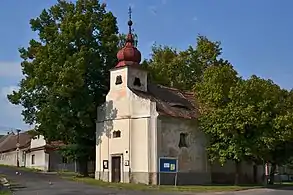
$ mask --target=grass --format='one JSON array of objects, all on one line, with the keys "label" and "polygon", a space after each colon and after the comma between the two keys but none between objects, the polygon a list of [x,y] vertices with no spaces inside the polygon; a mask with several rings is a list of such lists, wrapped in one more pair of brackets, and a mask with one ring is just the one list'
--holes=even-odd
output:
[{"label": "grass", "polygon": [[91,178],[79,177],[62,177],[69,180],[83,183],[100,187],[111,188],[128,190],[145,191],[162,191],[193,192],[214,192],[233,191],[237,191],[251,189],[259,188],[262,186],[239,186],[217,185],[208,185],[186,186],[153,186],[141,184],[119,183],[113,183],[105,182]]},{"label": "grass", "polygon": [[33,168],[23,167],[18,167],[10,165],[6,165],[0,164],[0,166],[5,167],[11,167],[18,170],[22,171],[37,172],[41,172],[42,170],[37,169]]},{"label": "grass", "polygon": [[2,190],[1,192],[0,190],[0,195],[12,195],[12,192],[8,190]]}]

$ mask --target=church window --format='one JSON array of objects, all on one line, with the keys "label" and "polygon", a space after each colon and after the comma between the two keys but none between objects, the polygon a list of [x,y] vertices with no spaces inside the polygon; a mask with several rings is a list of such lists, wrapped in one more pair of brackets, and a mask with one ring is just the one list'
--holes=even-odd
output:
[{"label": "church window", "polygon": [[121,137],[121,131],[119,129],[118,131],[114,131],[113,134],[113,138],[117,138]]},{"label": "church window", "polygon": [[115,84],[117,85],[122,84],[122,77],[123,76],[119,75],[116,77],[116,81]]},{"label": "church window", "polygon": [[140,79],[136,77],[135,77],[133,85],[136,86],[140,87],[141,85]]},{"label": "church window", "polygon": [[180,133],[180,137],[179,144],[178,143],[179,148],[186,147],[187,147],[187,133]]}]

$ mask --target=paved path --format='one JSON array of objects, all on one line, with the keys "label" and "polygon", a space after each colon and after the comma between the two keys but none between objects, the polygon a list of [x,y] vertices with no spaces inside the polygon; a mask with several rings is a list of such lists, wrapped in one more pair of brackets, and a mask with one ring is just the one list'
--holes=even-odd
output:
[{"label": "paved path", "polygon": [[[6,175],[8,179],[13,181],[19,184],[16,188],[14,192],[15,195],[152,195],[150,194],[159,195],[171,195],[176,193],[164,192],[166,193],[154,192],[142,192],[121,190],[102,188],[97,187],[71,181],[64,180],[55,175],[50,175],[46,174],[21,171],[21,175],[16,175],[15,169],[7,167],[0,167],[0,174]],[[260,189],[250,190],[239,192],[232,192],[210,193],[178,193],[184,195],[241,195],[293,195],[293,190],[287,189],[282,190]]]}]

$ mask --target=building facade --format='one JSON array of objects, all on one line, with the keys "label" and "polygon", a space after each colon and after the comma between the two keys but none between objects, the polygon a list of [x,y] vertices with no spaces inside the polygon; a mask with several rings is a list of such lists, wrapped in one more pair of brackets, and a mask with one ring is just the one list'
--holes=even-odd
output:
[{"label": "building facade", "polygon": [[[164,173],[159,174],[159,158],[164,157],[176,158],[178,162],[177,184],[202,184],[211,182],[210,166],[207,160],[205,137],[203,133],[198,130],[196,122],[197,113],[192,94],[175,89],[162,86],[150,83],[148,77],[148,73],[139,66],[141,59],[141,54],[134,45],[133,36],[130,30],[127,38],[125,47],[117,53],[118,63],[110,72],[110,89],[107,95],[105,104],[99,107],[97,113],[97,121],[96,172],[95,177],[104,181],[115,182],[154,184],[170,184],[174,183],[176,174]],[[131,29],[132,22],[128,21],[129,29]]]}]

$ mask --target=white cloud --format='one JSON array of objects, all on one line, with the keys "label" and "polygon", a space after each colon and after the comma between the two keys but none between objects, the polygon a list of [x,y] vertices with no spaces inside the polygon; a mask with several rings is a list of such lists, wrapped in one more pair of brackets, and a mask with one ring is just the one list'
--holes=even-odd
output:
[{"label": "white cloud", "polygon": [[20,77],[22,76],[22,72],[20,62],[6,62],[0,61],[0,77]]}]

